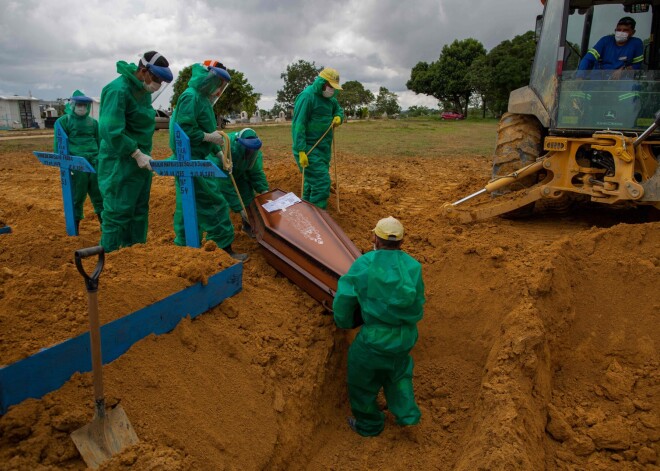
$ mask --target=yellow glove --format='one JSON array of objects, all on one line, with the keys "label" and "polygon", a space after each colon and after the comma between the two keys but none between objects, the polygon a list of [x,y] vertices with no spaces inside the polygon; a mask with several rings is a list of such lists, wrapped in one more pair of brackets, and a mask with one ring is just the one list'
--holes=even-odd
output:
[{"label": "yellow glove", "polygon": [[299,153],[299,162],[301,167],[306,168],[309,164],[308,158],[306,153],[302,151],[300,152]]},{"label": "yellow glove", "polygon": [[342,124],[342,121],[340,117],[338,116],[334,116],[332,123],[334,127],[336,127]]}]

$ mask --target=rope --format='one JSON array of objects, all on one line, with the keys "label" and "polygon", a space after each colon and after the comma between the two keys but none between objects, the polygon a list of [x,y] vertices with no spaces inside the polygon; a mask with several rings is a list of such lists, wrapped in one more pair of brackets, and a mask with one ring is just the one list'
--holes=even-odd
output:
[{"label": "rope", "polygon": [[232,160],[231,151],[230,138],[226,133],[222,131],[218,131],[223,137],[225,144],[226,152],[224,152],[222,157],[223,167],[230,177],[237,195],[243,211],[246,216],[247,212],[239,190],[232,172],[233,170],[233,164]]}]

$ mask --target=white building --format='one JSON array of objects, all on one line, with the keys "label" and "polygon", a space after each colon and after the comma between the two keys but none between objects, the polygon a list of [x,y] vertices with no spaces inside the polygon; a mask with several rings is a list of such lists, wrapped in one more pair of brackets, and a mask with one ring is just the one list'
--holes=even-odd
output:
[{"label": "white building", "polygon": [[0,96],[0,129],[12,129],[31,128],[37,126],[40,128],[44,128],[44,122],[40,114],[39,103],[39,99],[31,96],[18,96]]}]

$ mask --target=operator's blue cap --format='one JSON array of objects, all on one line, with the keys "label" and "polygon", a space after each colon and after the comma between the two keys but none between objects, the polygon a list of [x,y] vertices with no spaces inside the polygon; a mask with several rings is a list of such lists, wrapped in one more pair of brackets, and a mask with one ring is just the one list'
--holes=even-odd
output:
[{"label": "operator's blue cap", "polygon": [[262,146],[262,141],[258,138],[256,133],[253,129],[249,128],[245,128],[237,134],[237,141],[242,145],[248,149],[253,150],[259,150]]},{"label": "operator's blue cap", "polygon": [[231,78],[230,74],[225,70],[221,68],[217,67],[209,66],[208,68],[210,72],[214,73],[215,75],[225,81],[230,82]]},{"label": "operator's blue cap", "polygon": [[143,56],[140,60],[141,64],[157,77],[163,81],[169,83],[173,80],[173,75],[169,67],[163,66],[158,66],[154,64],[162,55],[156,52],[149,61]]}]

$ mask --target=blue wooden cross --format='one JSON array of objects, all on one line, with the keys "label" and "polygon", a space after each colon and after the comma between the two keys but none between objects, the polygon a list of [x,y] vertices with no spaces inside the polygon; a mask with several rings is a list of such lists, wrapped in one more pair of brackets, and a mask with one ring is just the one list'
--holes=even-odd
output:
[{"label": "blue wooden cross", "polygon": [[76,227],[74,215],[74,207],[72,177],[72,171],[78,171],[92,173],[96,173],[93,167],[84,157],[69,155],[68,150],[68,136],[59,123],[55,123],[55,132],[57,143],[56,153],[34,151],[35,156],[45,165],[59,167],[62,190],[67,235],[72,236],[77,236],[78,232]]},{"label": "blue wooden cross", "polygon": [[200,244],[195,196],[195,189],[193,177],[210,177],[227,178],[226,174],[212,162],[207,160],[191,160],[190,139],[176,122],[174,128],[177,160],[151,160],[151,167],[158,175],[178,177],[182,204],[186,245],[190,247],[199,248]]}]

